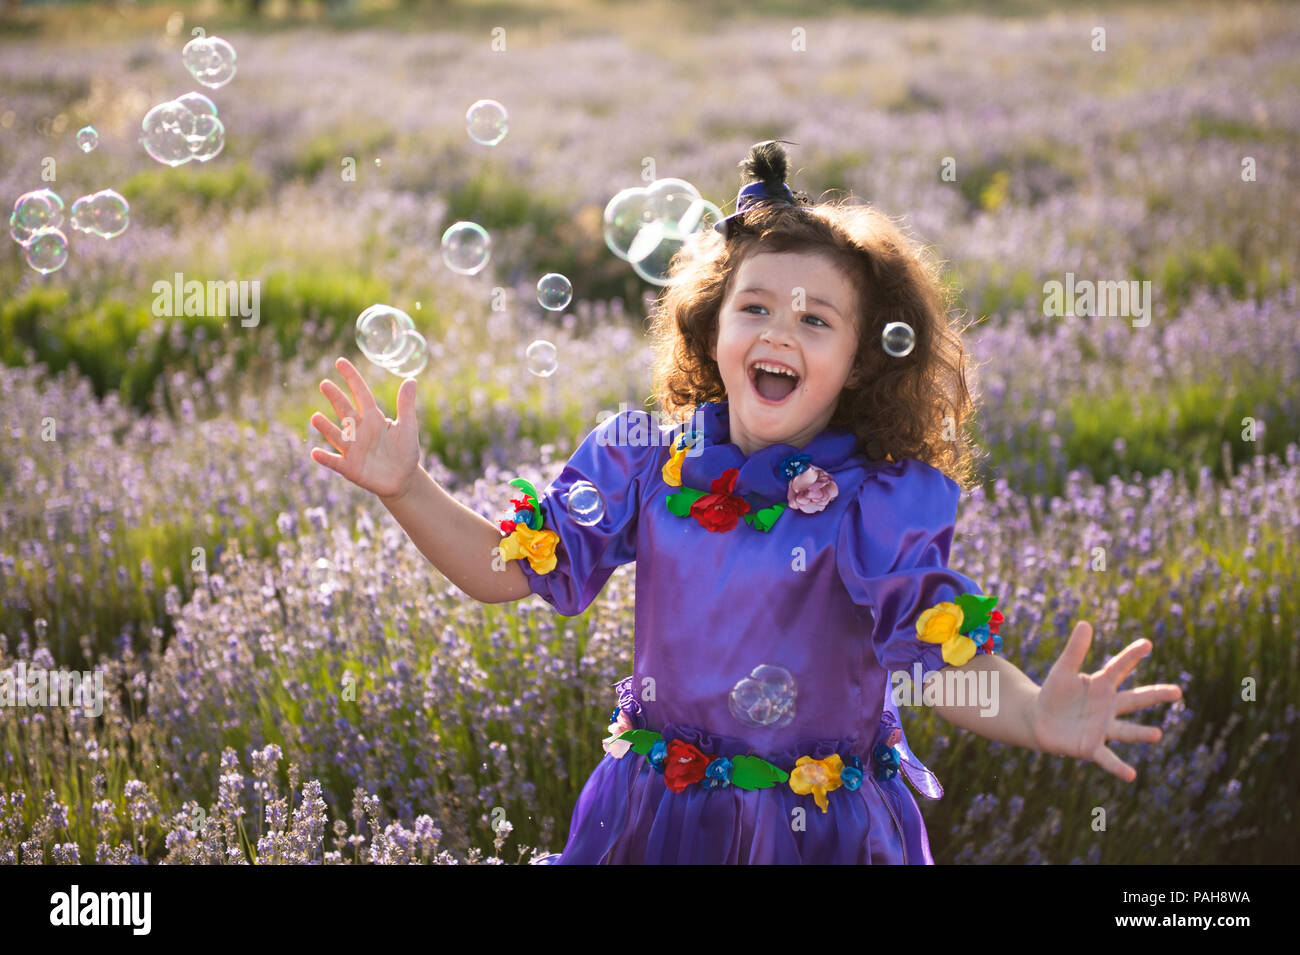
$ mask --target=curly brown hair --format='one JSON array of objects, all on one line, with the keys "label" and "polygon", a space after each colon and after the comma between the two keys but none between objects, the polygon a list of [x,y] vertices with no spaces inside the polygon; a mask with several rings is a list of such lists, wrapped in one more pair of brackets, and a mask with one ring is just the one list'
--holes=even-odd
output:
[{"label": "curly brown hair", "polygon": [[[649,339],[653,354],[653,396],[662,418],[685,423],[698,404],[728,398],[717,363],[709,356],[718,331],[718,315],[741,261],[760,252],[816,252],[826,255],[849,280],[856,293],[858,338],[854,370],[841,394],[829,426],[856,433],[860,450],[872,461],[916,458],[942,471],[965,490],[973,485],[980,450],[963,425],[975,411],[966,383],[967,356],[960,338],[965,329],[949,325],[950,294],[939,279],[940,269],[928,250],[909,239],[889,217],[868,205],[843,200],[812,205],[761,204],[730,225],[725,239],[714,231],[678,252],[672,261],[667,288],[651,309]],[[890,322],[904,322],[914,330],[914,349],[904,357],[890,357],[881,346],[883,329]]]}]

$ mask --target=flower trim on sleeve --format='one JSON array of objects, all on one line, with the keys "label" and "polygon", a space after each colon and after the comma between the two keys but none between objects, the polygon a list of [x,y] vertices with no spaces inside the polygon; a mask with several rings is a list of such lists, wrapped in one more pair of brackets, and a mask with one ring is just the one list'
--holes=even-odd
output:
[{"label": "flower trim on sleeve", "polygon": [[810,455],[801,453],[788,455],[775,468],[777,475],[787,481],[787,502],[752,511],[749,502],[733,494],[739,473],[738,469],[730,468],[712,482],[709,492],[684,486],[681,477],[682,465],[687,452],[699,437],[694,431],[679,435],[668,461],[662,469],[664,483],[682,490],[667,495],[665,502],[670,512],[680,517],[693,517],[708,531],[726,532],[737,526],[740,516],[755,530],[767,533],[787,508],[810,514],[821,512],[839,493],[833,475],[811,464]]},{"label": "flower trim on sleeve", "polygon": [[553,530],[543,529],[544,518],[538,502],[538,495],[533,485],[525,479],[515,479],[508,483],[525,491],[522,499],[512,499],[511,504],[516,508],[514,521],[505,520],[498,523],[502,531],[506,536],[497,547],[504,560],[526,558],[534,571],[540,574],[547,574],[554,570],[557,564],[555,550],[560,538]]},{"label": "flower trim on sleeve", "polygon": [[993,609],[998,597],[968,593],[958,596],[952,601],[939,603],[924,611],[918,618],[916,624],[918,639],[927,643],[940,644],[945,664],[960,666],[969,662],[980,647],[989,653],[1001,652],[1002,643],[997,631],[1004,618],[1001,613]]}]

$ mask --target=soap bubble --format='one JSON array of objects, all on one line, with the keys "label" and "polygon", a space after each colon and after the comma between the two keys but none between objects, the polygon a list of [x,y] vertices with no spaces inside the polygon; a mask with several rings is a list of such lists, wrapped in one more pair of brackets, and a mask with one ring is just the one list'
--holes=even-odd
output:
[{"label": "soap bubble", "polygon": [[79,130],[76,135],[76,142],[83,152],[88,153],[92,151],[97,147],[99,140],[99,136],[96,130],[91,126],[86,126]]},{"label": "soap bubble", "polygon": [[62,199],[50,189],[46,188],[22,194],[15,201],[10,220],[10,235],[19,244],[26,245],[38,231],[45,229],[56,229],[62,225],[64,216],[64,204]]},{"label": "soap bubble", "polygon": [[632,263],[634,272],[647,281],[657,285],[663,286],[668,284],[669,269],[674,255],[683,247],[685,240],[674,230],[666,231],[658,243],[647,255]]},{"label": "soap bubble", "polygon": [[526,365],[529,372],[538,377],[548,377],[554,373],[557,367],[557,355],[556,348],[551,342],[543,340],[535,340],[526,348]]},{"label": "soap bubble", "polygon": [[796,682],[792,674],[782,666],[764,664],[754,668],[749,675],[736,683],[729,696],[729,708],[733,716],[744,725],[757,728],[781,728],[793,721],[795,714]]},{"label": "soap bubble", "polygon": [[580,525],[591,526],[599,522],[604,514],[603,501],[599,492],[594,485],[586,481],[578,481],[573,484],[568,494],[567,507],[569,514]]},{"label": "soap bubble", "polygon": [[537,285],[538,302],[545,308],[554,311],[562,310],[570,304],[572,297],[572,287],[570,282],[564,275],[557,273],[548,273],[541,278]]},{"label": "soap bubble", "polygon": [[62,268],[67,259],[67,239],[63,232],[56,228],[44,228],[35,232],[25,246],[25,257],[28,265],[39,273],[47,274]]},{"label": "soap bubble", "polygon": [[396,376],[403,378],[418,375],[427,365],[429,355],[427,341],[421,333],[413,329],[408,329],[405,334],[401,353],[399,358],[384,363],[384,367]]},{"label": "soap bubble", "polygon": [[903,357],[911,353],[915,344],[915,337],[913,329],[907,323],[897,322],[891,322],[886,325],[882,333],[882,346],[887,353],[893,357]]},{"label": "soap bubble", "polygon": [[406,331],[414,329],[414,323],[405,312],[387,305],[375,304],[364,310],[358,317],[355,330],[357,344],[364,355],[373,362],[383,365],[392,360],[402,357],[407,346]]},{"label": "soap bubble", "polygon": [[443,260],[450,269],[461,274],[473,275],[482,270],[490,260],[491,240],[486,230],[474,222],[461,221],[455,223],[444,232],[441,242]]},{"label": "soap bubble", "polygon": [[640,188],[629,188],[619,192],[608,203],[604,211],[604,239],[609,248],[617,257],[630,261],[637,261],[630,251],[635,244],[639,255],[643,257],[651,251],[658,242],[658,237],[652,242],[644,240],[638,243],[637,238],[644,228],[658,226],[647,190]]},{"label": "soap bubble", "polygon": [[508,129],[508,116],[505,107],[495,100],[484,99],[476,102],[468,109],[466,116],[467,131],[471,139],[483,145],[493,146],[499,143],[506,136]]},{"label": "soap bubble", "polygon": [[329,593],[334,587],[335,582],[334,575],[334,565],[326,558],[322,557],[316,560],[309,569],[309,578],[312,588],[318,590],[322,593]]},{"label": "soap bubble", "polygon": [[96,234],[106,239],[112,238],[122,233],[129,225],[129,205],[126,199],[114,190],[106,189],[91,195],[82,196],[73,202],[70,219],[73,228],[89,234]]},{"label": "soap bubble", "polygon": [[672,178],[654,180],[646,191],[650,207],[655,218],[664,223],[667,232],[679,232],[678,223],[701,197],[695,187],[684,180]]},{"label": "soap bubble", "polygon": [[159,104],[150,109],[142,121],[143,136],[140,141],[152,159],[171,166],[177,166],[194,159],[205,162],[215,157],[224,147],[224,126],[217,116],[215,104],[201,93],[191,92],[175,100]]},{"label": "soap bubble", "polygon": [[210,88],[217,88],[229,82],[236,72],[236,54],[232,45],[222,38],[214,36],[199,36],[190,40],[182,50],[182,59],[186,67],[198,82]]}]

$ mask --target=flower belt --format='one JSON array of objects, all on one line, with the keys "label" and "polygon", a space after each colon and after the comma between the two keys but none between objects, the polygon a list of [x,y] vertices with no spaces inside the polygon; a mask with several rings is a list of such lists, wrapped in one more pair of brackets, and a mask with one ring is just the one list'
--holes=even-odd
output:
[{"label": "flower belt", "polygon": [[[752,755],[710,756],[682,739],[665,740],[660,733],[646,729],[630,729],[618,732],[626,717],[617,706],[612,715],[611,733],[618,734],[606,740],[606,751],[615,758],[622,758],[629,750],[647,756],[650,766],[664,778],[668,789],[678,794],[697,782],[708,791],[732,786],[746,790],[766,789],[786,782],[797,795],[812,795],[823,814],[829,810],[826,794],[842,787],[853,792],[861,786],[865,769],[858,756],[850,754],[845,760],[838,753],[819,760],[807,755],[798,758],[792,771],[788,773],[766,760]],[[898,773],[900,761],[894,746],[899,741],[891,736],[892,742],[877,744],[873,752],[872,771],[876,779],[886,781]],[[900,740],[902,730],[895,731]]]}]

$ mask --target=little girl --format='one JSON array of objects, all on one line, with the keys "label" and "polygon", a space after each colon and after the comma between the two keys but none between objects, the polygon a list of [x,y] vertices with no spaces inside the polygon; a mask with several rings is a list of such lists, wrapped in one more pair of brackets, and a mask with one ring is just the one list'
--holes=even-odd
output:
[{"label": "little girl", "polygon": [[[1129,782],[1137,776],[1105,743],[1159,741],[1161,732],[1118,717],[1182,695],[1175,684],[1118,689],[1152,644],[1136,640],[1093,675],[1080,674],[1092,628],[1080,621],[1041,688],[1000,655],[1002,614],[971,579],[947,567],[958,500],[972,464],[961,426],[970,409],[960,342],[948,329],[936,271],[888,219],[866,206],[812,205],[785,186],[787,159],[779,143],[752,147],[736,211],[692,255],[679,257],[653,324],[656,393],[677,426],[656,427],[644,411],[622,412],[593,429],[543,495],[521,480],[514,521],[493,524],[449,497],[418,464],[413,379],[399,388],[397,420],[387,419],[353,365],[338,359],[356,406],[328,379],[320,385],[342,421],[352,419],[355,441],[318,412],[311,422],[341,454],[313,449],[312,458],[378,495],[430,562],[470,596],[491,604],[538,594],[566,617],[584,612],[620,564],[637,563],[633,674],[616,685],[605,755],[580,793],[563,853],[539,861],[558,864],[761,863],[932,864],[923,818],[903,776],[931,800],[943,795],[936,779],[910,751],[898,722],[896,701],[925,702],[951,723],[992,740],[1090,760]],[[601,505],[588,513],[569,504],[576,483],[592,484]],[[901,345],[881,346],[886,324],[905,323]]]}]

